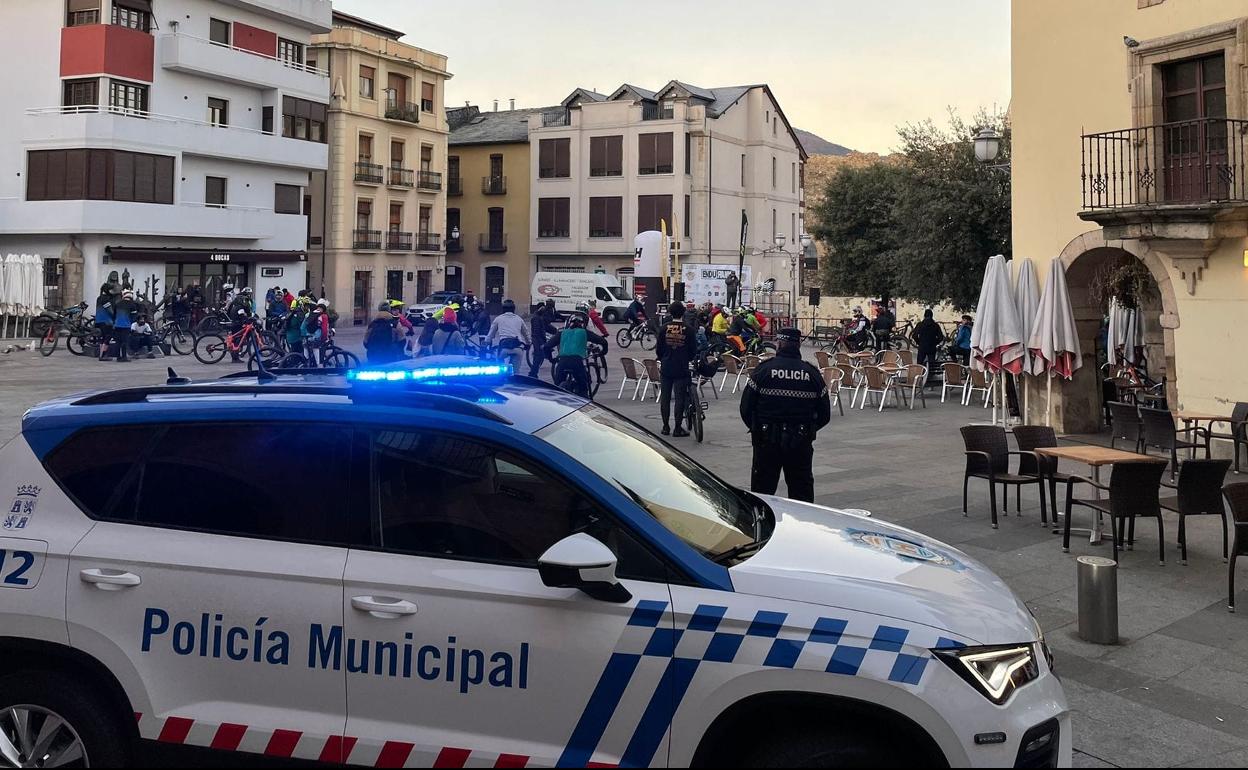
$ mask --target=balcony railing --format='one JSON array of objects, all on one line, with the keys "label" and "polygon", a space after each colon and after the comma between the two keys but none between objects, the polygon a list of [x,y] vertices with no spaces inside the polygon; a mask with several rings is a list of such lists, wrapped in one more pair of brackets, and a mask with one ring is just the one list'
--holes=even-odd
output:
[{"label": "balcony railing", "polygon": [[386,251],[411,251],[413,247],[413,233],[396,231],[393,230],[386,233]]},{"label": "balcony railing", "polygon": [[462,235],[461,238],[448,238],[446,242],[446,251],[449,253],[461,253],[463,250]]},{"label": "balcony railing", "polygon": [[492,253],[499,253],[507,251],[507,233],[482,233],[479,237],[479,248],[481,252]]},{"label": "balcony railing", "polygon": [[427,251],[441,251],[441,234],[433,233],[419,233],[417,240],[416,250],[424,252]]},{"label": "balcony railing", "polygon": [[447,190],[448,196],[455,197],[463,196],[463,182],[462,177],[454,176],[447,178]]},{"label": "balcony railing", "polygon": [[1086,135],[1082,137],[1081,170],[1083,211],[1151,206],[1248,202],[1248,121],[1218,118],[1187,121]]},{"label": "balcony railing", "polygon": [[387,170],[388,178],[388,184],[391,186],[411,188],[414,187],[414,171],[410,169],[406,169],[399,167],[391,167]]},{"label": "balcony railing", "polygon": [[353,231],[353,248],[359,250],[380,250],[382,243],[382,234],[380,230],[357,229]]},{"label": "balcony railing", "polygon": [[505,195],[507,192],[507,178],[504,176],[488,176],[482,178],[482,193],[485,195]]},{"label": "balcony railing", "polygon": [[658,104],[642,103],[642,121],[669,120],[674,119],[674,112],[672,108]]},{"label": "balcony railing", "polygon": [[442,185],[442,174],[438,172],[425,171],[423,170],[418,173],[417,180],[417,185],[420,189],[436,191],[441,189]]},{"label": "balcony railing", "polygon": [[386,103],[385,118],[413,123],[419,123],[420,106],[411,102],[399,101],[393,98],[389,98]]},{"label": "balcony railing", "polygon": [[542,127],[561,127],[570,125],[569,113],[565,111],[558,113],[542,113]]},{"label": "balcony railing", "polygon": [[383,173],[383,168],[380,164],[376,164],[366,161],[359,161],[355,163],[355,173],[354,178],[356,182],[361,182],[373,184],[382,184],[384,180]]}]

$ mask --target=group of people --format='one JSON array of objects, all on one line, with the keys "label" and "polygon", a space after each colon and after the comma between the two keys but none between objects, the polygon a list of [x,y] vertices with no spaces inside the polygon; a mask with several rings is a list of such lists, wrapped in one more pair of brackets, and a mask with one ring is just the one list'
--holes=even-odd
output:
[{"label": "group of people", "polygon": [[133,356],[144,355],[148,358],[154,358],[155,334],[150,322],[156,309],[145,297],[141,297],[132,289],[110,280],[102,285],[94,307],[94,321],[100,341],[98,360],[130,361]]}]

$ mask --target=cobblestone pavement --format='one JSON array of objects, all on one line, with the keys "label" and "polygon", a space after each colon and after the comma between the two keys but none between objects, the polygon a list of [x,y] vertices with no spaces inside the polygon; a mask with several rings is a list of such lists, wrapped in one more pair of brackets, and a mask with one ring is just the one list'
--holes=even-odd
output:
[{"label": "cobblestone pavement", "polygon": [[[1000,531],[990,529],[986,488],[972,481],[970,517],[961,516],[962,447],[958,427],[989,418],[983,410],[942,403],[929,392],[927,409],[837,412],[815,447],[817,501],[830,505],[862,508],[962,549],[994,569],[1022,598],[1041,621],[1074,712],[1076,766],[1248,766],[1248,617],[1227,614],[1219,521],[1208,516],[1189,521],[1190,566],[1179,565],[1176,518],[1166,517],[1167,565],[1157,563],[1155,528],[1148,522],[1139,527],[1139,549],[1122,554],[1119,574],[1121,646],[1103,647],[1082,642],[1076,634],[1075,557],[1082,554],[1108,555],[1109,546],[1092,547],[1086,539],[1072,538],[1072,554],[1062,554],[1059,539],[1040,525],[1035,492],[1024,492],[1022,515],[1003,517]],[[233,369],[202,366],[189,357],[117,363],[72,358],[62,350],[47,359],[26,351],[0,355],[0,443],[19,432],[21,413],[41,400],[81,390],[160,382],[171,363],[181,375],[199,378],[219,376]],[[748,484],[749,446],[730,384],[718,400],[711,398],[704,445],[676,439],[675,444],[727,479]],[[612,351],[612,380],[600,391],[599,400],[657,431],[659,420],[657,404],[630,401],[631,385],[619,402],[618,354]],[[347,331],[340,341],[358,349],[359,334]],[[1085,474],[1086,468],[1062,466],[1064,470]]]}]

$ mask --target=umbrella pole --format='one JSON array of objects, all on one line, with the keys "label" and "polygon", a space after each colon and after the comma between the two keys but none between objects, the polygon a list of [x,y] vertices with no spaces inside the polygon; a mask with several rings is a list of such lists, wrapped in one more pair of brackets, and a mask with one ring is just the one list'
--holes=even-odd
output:
[{"label": "umbrella pole", "polygon": [[1047,389],[1046,400],[1046,426],[1051,427],[1052,407],[1051,401],[1052,389],[1052,373],[1047,371],[1048,376],[1046,385]]}]

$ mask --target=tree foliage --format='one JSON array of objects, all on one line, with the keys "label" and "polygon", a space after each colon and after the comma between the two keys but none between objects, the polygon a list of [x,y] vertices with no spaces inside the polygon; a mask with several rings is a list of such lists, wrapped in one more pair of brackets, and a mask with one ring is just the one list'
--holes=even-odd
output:
[{"label": "tree foliage", "polygon": [[[987,258],[995,254],[1011,254],[1010,180],[1008,171],[1009,131],[1002,117],[981,113],[969,124],[951,112],[948,127],[940,127],[929,120],[899,127],[902,162],[843,169],[829,181],[823,202],[814,209],[811,232],[828,248],[823,277],[824,289],[832,294],[878,296],[887,295],[929,303],[948,301],[960,309],[971,309],[977,300]],[[976,161],[973,138],[984,127],[993,127],[1003,136],[1002,151],[993,167]]]}]

